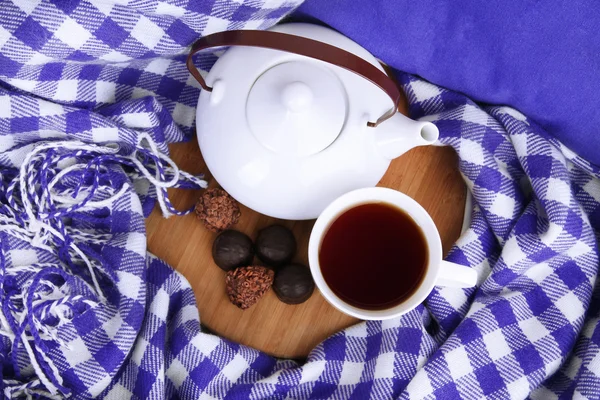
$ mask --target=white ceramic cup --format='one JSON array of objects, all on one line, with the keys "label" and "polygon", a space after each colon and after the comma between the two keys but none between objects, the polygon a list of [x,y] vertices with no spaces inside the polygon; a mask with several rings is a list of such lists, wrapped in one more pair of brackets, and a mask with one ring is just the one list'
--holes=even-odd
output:
[{"label": "white ceramic cup", "polygon": [[[349,315],[365,320],[378,320],[389,319],[399,316],[408,312],[424,301],[435,286],[466,287],[475,286],[477,279],[476,271],[468,267],[448,262],[442,260],[442,247],[439,233],[431,217],[419,203],[403,193],[387,188],[372,187],[356,190],[345,194],[333,201],[319,216],[312,230],[309,243],[309,260],[310,268],[316,284],[327,301],[341,311]],[[372,310],[362,309],[349,304],[338,297],[329,287],[322,274],[319,261],[319,254],[322,241],[328,229],[337,218],[346,211],[360,205],[373,203],[385,203],[401,209],[413,219],[421,229],[426,240],[429,253],[425,276],[420,285],[411,296],[399,304],[386,309],[378,310]]]}]

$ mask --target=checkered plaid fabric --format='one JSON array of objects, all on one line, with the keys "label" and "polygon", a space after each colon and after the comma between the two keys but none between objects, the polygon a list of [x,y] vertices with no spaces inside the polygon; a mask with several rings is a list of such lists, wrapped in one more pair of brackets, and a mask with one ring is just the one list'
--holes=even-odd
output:
[{"label": "checkered plaid fabric", "polygon": [[[600,230],[600,168],[578,157],[517,111],[506,107],[481,107],[464,96],[399,73],[413,117],[433,121],[440,129],[442,144],[452,146],[460,157],[460,168],[475,201],[471,225],[454,246],[447,259],[476,269],[480,278],[476,289],[436,288],[421,306],[397,320],[364,322],[338,333],[316,347],[304,363],[275,358],[202,331],[192,289],[182,276],[146,251],[144,216],[156,198],[165,214],[178,213],[167,200],[165,187],[200,187],[205,182],[176,169],[166,155],[166,143],[183,139],[190,130],[198,89],[185,73],[181,55],[196,36],[219,29],[268,27],[297,4],[283,1],[61,1],[15,1],[0,3],[0,360],[4,398],[205,399],[385,399],[389,398],[438,399],[543,399],[600,398],[600,284],[597,280]],[[198,61],[209,69],[211,57]]]}]

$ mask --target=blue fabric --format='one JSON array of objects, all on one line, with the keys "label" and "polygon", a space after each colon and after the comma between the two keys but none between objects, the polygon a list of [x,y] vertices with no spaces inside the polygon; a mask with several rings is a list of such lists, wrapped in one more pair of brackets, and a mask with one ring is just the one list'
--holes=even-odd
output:
[{"label": "blue fabric", "polygon": [[[198,85],[188,75],[181,56],[195,37],[220,29],[263,28],[272,25],[297,5],[296,1],[174,1],[136,0],[124,5],[127,1],[3,2],[0,11],[0,266],[0,390],[4,398],[143,399],[359,399],[600,398],[600,292],[598,246],[600,235],[600,169],[581,158],[516,109],[500,106],[481,107],[467,97],[403,73],[398,73],[413,117],[431,120],[440,128],[440,142],[457,150],[460,169],[475,201],[471,225],[453,247],[447,259],[474,268],[479,276],[477,287],[466,289],[436,287],[421,306],[401,317],[387,321],[370,321],[345,329],[319,344],[304,363],[282,360],[202,331],[193,291],[183,276],[147,252],[144,210],[156,198],[165,215],[181,213],[168,202],[166,187],[204,187],[207,183],[178,169],[167,156],[168,143],[184,140],[192,131]],[[202,69],[209,69],[215,57],[205,55],[197,60]]]},{"label": "blue fabric", "polygon": [[317,18],[361,44],[386,63],[400,70],[418,75],[433,83],[465,94],[477,102],[514,107],[542,126],[547,131],[573,150],[595,164],[600,166],[600,114],[597,109],[600,101],[600,14],[596,12],[598,5],[596,1],[586,0],[569,3],[559,0],[541,1],[441,1],[336,0],[332,1],[308,0],[300,7],[298,16]]}]

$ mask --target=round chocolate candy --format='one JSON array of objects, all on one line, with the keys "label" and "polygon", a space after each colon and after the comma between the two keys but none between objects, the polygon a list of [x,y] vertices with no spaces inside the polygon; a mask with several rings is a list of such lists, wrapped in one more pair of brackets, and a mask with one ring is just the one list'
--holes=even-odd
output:
[{"label": "round chocolate candy", "polygon": [[296,241],[292,232],[287,228],[281,225],[272,225],[260,231],[256,240],[255,247],[258,258],[266,264],[272,266],[279,266],[290,262],[296,251]]},{"label": "round chocolate candy", "polygon": [[283,302],[289,304],[299,304],[305,302],[312,294],[315,288],[315,284],[311,274],[309,268],[300,264],[288,264],[279,268],[276,272],[273,284],[273,288],[278,298]]},{"label": "round chocolate candy", "polygon": [[213,243],[212,253],[215,264],[225,271],[229,271],[240,266],[251,264],[254,253],[252,242],[248,236],[241,232],[233,230],[225,230],[217,236]]},{"label": "round chocolate candy", "polygon": [[218,233],[229,228],[238,223],[241,213],[238,202],[223,189],[215,188],[205,190],[195,205],[195,212],[197,216],[205,225],[208,230]]},{"label": "round chocolate candy", "polygon": [[269,289],[273,282],[273,270],[263,266],[244,266],[227,272],[226,277],[226,292],[231,302],[238,307],[243,310],[247,309],[256,303]]}]

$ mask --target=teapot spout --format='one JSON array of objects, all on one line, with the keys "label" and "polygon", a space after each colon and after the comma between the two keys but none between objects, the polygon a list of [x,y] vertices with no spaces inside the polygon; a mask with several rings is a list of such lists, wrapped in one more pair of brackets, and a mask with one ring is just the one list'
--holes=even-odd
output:
[{"label": "teapot spout", "polygon": [[384,157],[389,159],[393,159],[398,157],[414,147],[421,146],[430,145],[436,142],[439,136],[439,130],[433,123],[425,121],[415,121],[397,112],[396,115],[383,123],[376,128],[375,137],[375,144],[380,154]]}]

